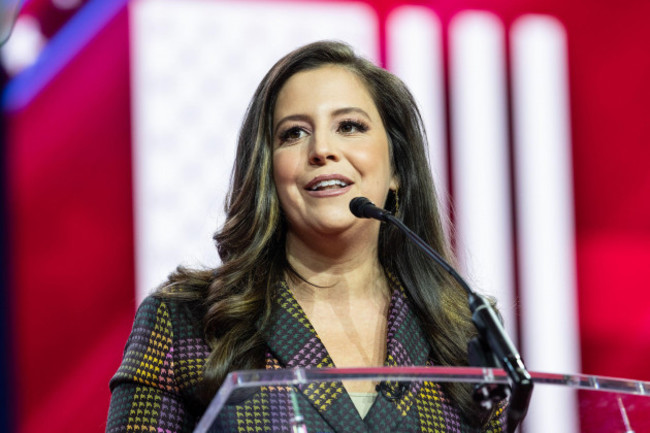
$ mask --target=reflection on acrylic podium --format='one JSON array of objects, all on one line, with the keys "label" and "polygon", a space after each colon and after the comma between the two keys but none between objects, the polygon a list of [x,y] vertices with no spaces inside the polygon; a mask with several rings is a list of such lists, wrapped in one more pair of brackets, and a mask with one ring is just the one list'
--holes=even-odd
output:
[{"label": "reflection on acrylic podium", "polygon": [[[392,384],[407,384],[411,382],[458,382],[499,386],[508,384],[508,377],[502,369],[467,367],[379,367],[375,368],[304,368],[240,371],[229,374],[221,388],[215,396],[195,429],[195,433],[204,433],[218,431],[213,428],[220,414],[231,405],[241,404],[259,393],[282,389],[288,391],[289,398],[286,404],[286,411],[293,433],[305,433],[309,431],[301,413],[297,397],[307,388],[326,383],[360,380]],[[536,403],[535,393],[539,390],[571,395],[578,403],[581,432],[618,432],[633,433],[650,432],[650,382],[575,374],[538,373],[531,373],[535,387],[530,404],[531,410]]]}]

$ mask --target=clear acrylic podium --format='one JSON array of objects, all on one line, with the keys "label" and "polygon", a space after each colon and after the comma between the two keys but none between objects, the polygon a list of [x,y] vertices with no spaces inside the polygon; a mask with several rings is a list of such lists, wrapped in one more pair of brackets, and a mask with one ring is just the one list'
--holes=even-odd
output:
[{"label": "clear acrylic podium", "polygon": [[[304,386],[314,382],[333,382],[359,380],[378,382],[397,382],[426,381],[442,383],[447,382],[460,382],[476,384],[508,384],[507,374],[500,369],[469,367],[378,367],[376,368],[297,368],[289,369],[240,371],[229,374],[221,388],[215,396],[195,429],[195,433],[207,433],[223,408],[234,400],[240,400],[255,393],[261,387],[295,387]],[[574,374],[537,373],[531,372],[535,388],[531,402],[531,410],[535,404],[535,394],[541,389],[553,388],[574,398],[579,412],[580,432],[618,432],[635,433],[650,432],[650,382],[615,378]]]}]

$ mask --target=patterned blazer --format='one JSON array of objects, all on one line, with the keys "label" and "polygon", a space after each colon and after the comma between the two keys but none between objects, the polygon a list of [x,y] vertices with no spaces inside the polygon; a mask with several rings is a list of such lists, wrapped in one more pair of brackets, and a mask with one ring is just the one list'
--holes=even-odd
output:
[{"label": "patterned blazer", "polygon": [[[106,429],[107,433],[130,432],[191,432],[205,409],[195,396],[197,385],[201,380],[201,370],[210,351],[202,336],[202,327],[191,303],[166,300],[150,296],[142,303],[136,315],[133,329],[126,346],[123,361],[110,383],[112,395]],[[437,384],[429,382],[411,384],[408,388],[398,390],[396,385],[385,384],[365,418],[360,417],[350,397],[341,382],[314,384],[297,388],[298,403],[309,433],[398,432],[473,432],[452,403]],[[332,360],[303,311],[285,284],[281,284],[269,327],[264,334],[268,348],[266,358],[267,368],[315,367],[334,367]],[[211,431],[229,433],[290,432],[292,416],[290,392],[288,388],[263,387],[244,400],[225,407],[217,419]],[[393,281],[393,292],[389,309],[386,366],[430,365],[428,358],[430,349],[413,313],[403,289]],[[505,414],[501,409],[483,432],[488,433],[501,432]]]}]

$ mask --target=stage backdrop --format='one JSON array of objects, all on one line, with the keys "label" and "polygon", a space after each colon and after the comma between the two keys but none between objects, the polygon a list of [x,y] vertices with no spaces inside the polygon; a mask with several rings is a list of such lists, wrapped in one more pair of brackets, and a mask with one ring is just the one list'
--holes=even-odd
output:
[{"label": "stage backdrop", "polygon": [[[464,271],[474,288],[497,297],[509,331],[517,340],[530,369],[618,376],[650,380],[650,303],[644,289],[650,276],[650,149],[648,55],[650,5],[643,2],[564,2],[559,0],[402,2],[157,0],[91,0],[51,39],[36,65],[11,80],[5,90],[9,273],[8,296],[11,323],[12,407],[17,432],[103,431],[109,396],[107,382],[118,366],[136,306],[176,265],[215,266],[219,260],[210,237],[223,221],[222,207],[238,128],[255,85],[281,54],[318,38],[345,40],[368,58],[403,77],[419,101],[428,133],[431,165],[442,205],[454,227],[448,226]],[[580,431],[575,400],[539,392],[526,431]],[[639,421],[639,412],[631,414],[632,425]]]}]

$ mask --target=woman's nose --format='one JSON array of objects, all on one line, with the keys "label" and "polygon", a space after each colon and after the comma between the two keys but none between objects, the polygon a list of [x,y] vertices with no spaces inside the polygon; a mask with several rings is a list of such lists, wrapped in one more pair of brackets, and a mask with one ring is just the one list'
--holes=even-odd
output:
[{"label": "woman's nose", "polygon": [[323,132],[323,134],[314,134],[311,139],[309,153],[309,162],[313,165],[323,165],[330,161],[334,162],[339,160],[340,156],[334,139]]}]

